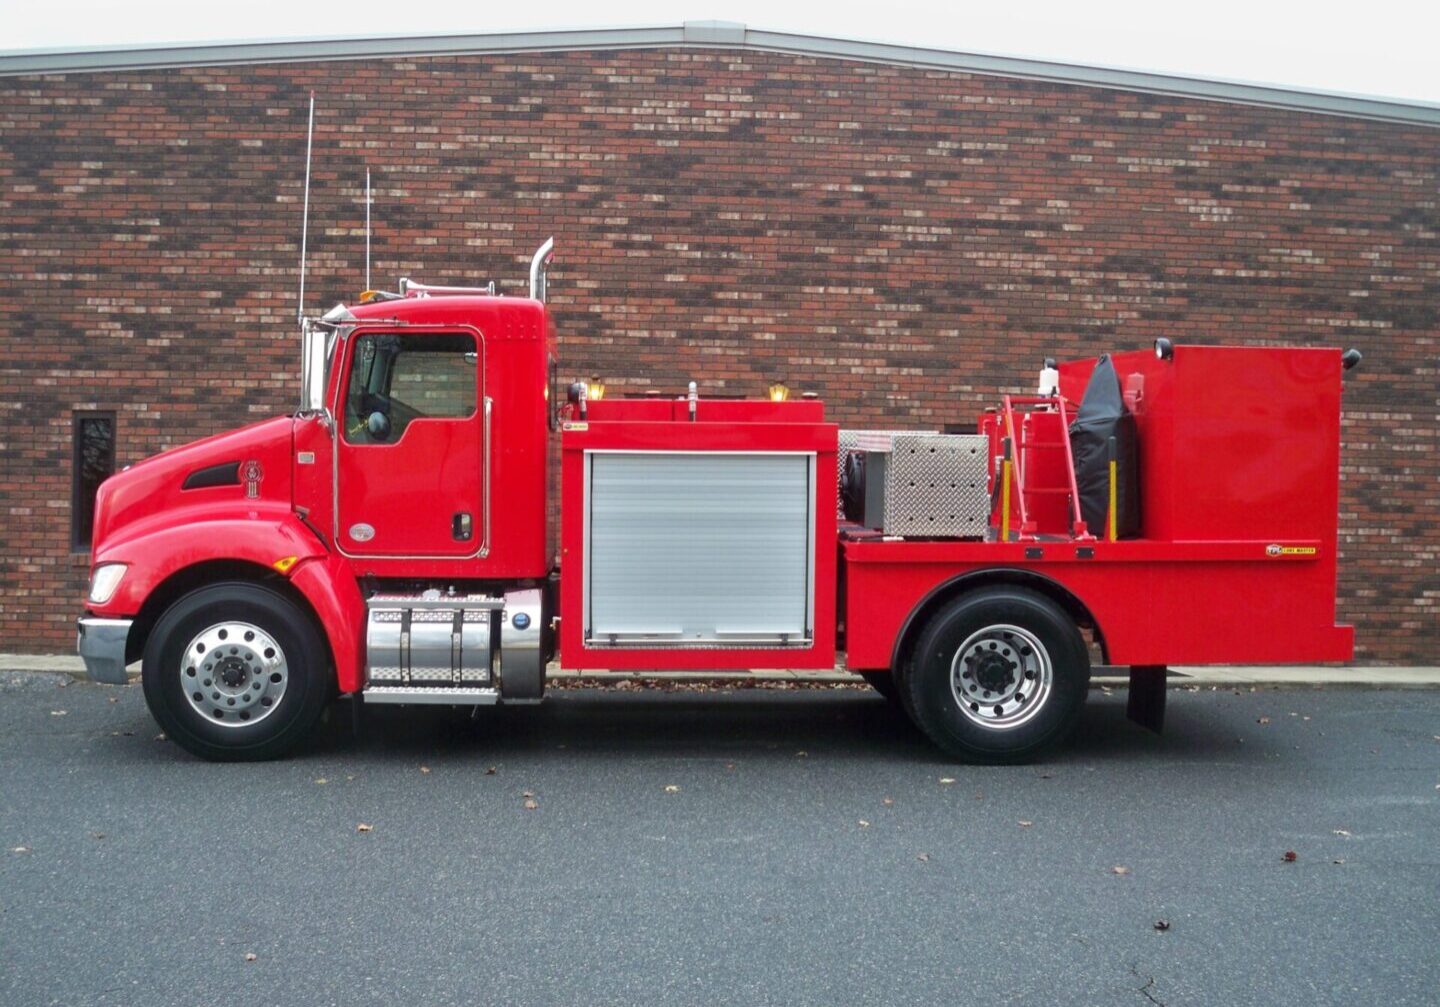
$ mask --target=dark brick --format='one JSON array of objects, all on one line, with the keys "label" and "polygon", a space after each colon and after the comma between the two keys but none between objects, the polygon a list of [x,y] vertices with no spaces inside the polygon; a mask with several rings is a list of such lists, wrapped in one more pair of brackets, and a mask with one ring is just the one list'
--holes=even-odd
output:
[{"label": "dark brick", "polygon": [[87,562],[68,551],[71,412],[79,408],[117,411],[120,463],[291,407],[296,391],[295,283],[307,93],[318,92],[309,307],[353,297],[363,284],[362,183],[367,164],[376,178],[374,276],[388,287],[403,273],[434,283],[485,282],[520,292],[530,251],[552,232],[560,245],[551,283],[567,378],[603,374],[616,394],[654,386],[678,393],[692,376],[713,394],[760,394],[775,376],[820,393],[845,425],[939,424],[969,417],[1000,390],[1025,391],[1040,360],[1145,346],[1161,333],[1179,341],[1357,345],[1367,361],[1347,382],[1342,501],[1341,618],[1358,625],[1358,660],[1436,663],[1438,600],[1436,303],[1440,303],[1440,133],[1420,128],[1176,98],[781,55],[673,50],[362,61],[0,79],[0,265],[9,300],[0,328],[0,650],[68,649]]}]

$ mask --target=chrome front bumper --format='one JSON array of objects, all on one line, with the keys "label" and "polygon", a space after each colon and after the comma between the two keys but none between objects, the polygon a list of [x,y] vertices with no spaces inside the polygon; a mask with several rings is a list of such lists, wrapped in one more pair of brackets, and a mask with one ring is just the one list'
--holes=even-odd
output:
[{"label": "chrome front bumper", "polygon": [[83,617],[78,620],[77,651],[84,662],[88,675],[96,681],[113,684],[125,684],[127,680],[125,655],[128,637],[133,620]]}]

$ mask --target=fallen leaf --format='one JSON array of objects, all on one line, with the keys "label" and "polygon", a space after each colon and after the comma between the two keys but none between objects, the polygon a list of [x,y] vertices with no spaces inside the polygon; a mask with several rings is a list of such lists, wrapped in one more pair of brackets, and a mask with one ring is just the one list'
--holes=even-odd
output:
[{"label": "fallen leaf", "polygon": [[101,832],[93,832],[91,837],[97,840],[101,840],[105,838],[105,833]]},{"label": "fallen leaf", "polygon": [[23,846],[18,846],[10,849],[12,853],[26,853],[31,852],[30,848]]},{"label": "fallen leaf", "polygon": [[938,782],[942,785],[950,785],[956,782],[954,778],[941,777]]},{"label": "fallen leaf", "polygon": [[1351,832],[1347,830],[1343,829],[1336,829],[1332,830],[1334,835],[1345,837],[1351,837]]},{"label": "fallen leaf", "polygon": [[1339,865],[1343,865],[1346,861],[1342,858],[1337,858],[1332,860],[1332,864]]},{"label": "fallen leaf", "polygon": [[526,797],[523,802],[523,808],[526,810],[534,810],[538,809],[538,802],[532,797]]},{"label": "fallen leaf", "polygon": [[427,766],[423,765],[419,767],[419,771],[423,774],[429,774],[432,770]]},{"label": "fallen leaf", "polygon": [[893,806],[894,802],[893,798],[887,797],[882,799],[882,804],[886,806]]},{"label": "fallen leaf", "polygon": [[930,858],[929,853],[921,853],[916,856],[917,861],[924,862],[928,862]]},{"label": "fallen leaf", "polygon": [[1163,932],[1168,931],[1171,926],[1168,920],[1161,919],[1154,922],[1153,926],[1156,931]]},{"label": "fallen leaf", "polygon": [[492,775],[496,775],[497,771],[497,767],[492,765],[486,769],[484,775],[490,776]]},{"label": "fallen leaf", "polygon": [[1270,718],[1267,716],[1263,716],[1257,719],[1257,724],[1265,725],[1270,723]]},{"label": "fallen leaf", "polygon": [[681,789],[679,785],[670,784],[664,787],[664,791],[667,793],[679,793]]},{"label": "fallen leaf", "polygon": [[858,823],[859,827],[864,828],[868,828],[871,824],[869,821],[861,819]]},{"label": "fallen leaf", "polygon": [[1028,820],[1020,820],[1018,823],[1019,827],[1028,828],[1033,826],[1033,822]]},{"label": "fallen leaf", "polygon": [[1127,875],[1131,873],[1131,869],[1126,866],[1120,865],[1116,865],[1111,868],[1111,873],[1117,875]]},{"label": "fallen leaf", "polygon": [[314,780],[315,784],[320,785],[324,785],[328,783],[328,778],[321,777]]},{"label": "fallen leaf", "polygon": [[107,701],[112,704],[117,703],[118,699],[115,697],[108,697]]},{"label": "fallen leaf", "polygon": [[56,717],[68,715],[67,714],[68,711],[61,709],[59,710],[51,710],[49,715]]},{"label": "fallen leaf", "polygon": [[244,960],[247,962],[255,962],[257,959],[257,955],[254,953],[246,953],[244,956]]},{"label": "fallen leaf", "polygon": [[1292,850],[1287,850],[1283,855],[1282,860],[1288,863],[1292,863],[1298,861],[1298,854]]},{"label": "fallen leaf", "polygon": [[363,823],[359,823],[357,826],[357,832],[368,833],[373,831],[373,827],[371,824]]}]

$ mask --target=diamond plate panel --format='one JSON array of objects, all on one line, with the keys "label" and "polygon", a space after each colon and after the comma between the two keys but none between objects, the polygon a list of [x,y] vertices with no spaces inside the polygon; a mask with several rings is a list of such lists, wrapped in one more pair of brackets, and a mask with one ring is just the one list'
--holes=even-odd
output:
[{"label": "diamond plate panel", "polygon": [[893,436],[885,489],[885,534],[912,537],[982,537],[989,521],[990,501],[987,471],[988,438],[980,435],[900,434]]}]

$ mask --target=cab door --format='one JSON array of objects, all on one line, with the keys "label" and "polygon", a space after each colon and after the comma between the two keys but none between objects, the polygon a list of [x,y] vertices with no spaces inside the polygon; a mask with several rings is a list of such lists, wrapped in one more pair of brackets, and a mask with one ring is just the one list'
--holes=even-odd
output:
[{"label": "cab door", "polygon": [[336,451],[336,539],[343,553],[356,557],[463,558],[484,554],[485,407],[483,338],[474,328],[421,329],[409,326],[404,330],[359,329],[350,337]]}]

